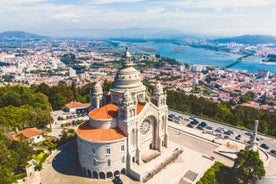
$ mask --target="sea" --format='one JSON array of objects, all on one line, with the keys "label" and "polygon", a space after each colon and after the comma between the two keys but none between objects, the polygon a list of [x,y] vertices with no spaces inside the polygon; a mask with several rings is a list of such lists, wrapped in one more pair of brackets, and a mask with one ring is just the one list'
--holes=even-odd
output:
[{"label": "sea", "polygon": [[[158,54],[162,57],[167,57],[174,58],[178,61],[192,65],[195,64],[202,64],[212,66],[223,67],[234,62],[243,55],[224,52],[220,52],[201,48],[197,48],[169,43],[163,43],[147,42],[145,43],[127,43],[131,52],[135,52],[152,55]],[[232,70],[240,71],[242,72],[255,73],[259,70],[266,70],[276,74],[276,65],[270,65],[262,64],[261,62],[263,58],[256,56],[249,56],[242,61],[235,65],[227,69]],[[147,49],[137,49],[143,47],[150,48],[148,52]]]}]

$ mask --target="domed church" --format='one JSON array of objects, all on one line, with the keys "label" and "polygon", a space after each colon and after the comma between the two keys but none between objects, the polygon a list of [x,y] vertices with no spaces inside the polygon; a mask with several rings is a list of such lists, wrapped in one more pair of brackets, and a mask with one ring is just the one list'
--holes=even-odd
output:
[{"label": "domed church", "polygon": [[166,95],[163,91],[163,87],[158,83],[155,87],[150,100],[146,99],[146,88],[141,81],[140,74],[135,68],[127,47],[123,58],[122,67],[117,73],[114,81],[110,89],[110,102],[106,104],[101,85],[97,82],[93,91],[90,95],[89,121],[80,125],[77,130],[77,138],[79,161],[84,175],[92,178],[103,179],[111,179],[118,174],[126,174],[131,176],[141,181],[141,176],[136,172],[134,167],[138,167],[153,159],[147,156],[151,151],[162,155],[162,150],[168,146],[167,118],[168,110],[166,103]]}]

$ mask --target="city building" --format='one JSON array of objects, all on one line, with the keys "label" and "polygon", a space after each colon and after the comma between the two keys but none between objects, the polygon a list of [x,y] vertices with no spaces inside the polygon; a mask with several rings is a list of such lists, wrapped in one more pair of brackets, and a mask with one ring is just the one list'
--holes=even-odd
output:
[{"label": "city building", "polygon": [[85,175],[92,178],[103,179],[110,179],[119,174],[126,174],[131,176],[136,179],[141,181],[142,174],[136,171],[137,166],[145,164],[155,158],[156,154],[148,154],[155,153],[162,154],[162,150],[168,146],[167,118],[168,110],[166,103],[166,95],[163,91],[163,87],[158,83],[155,87],[153,95],[147,95],[146,88],[142,83],[139,73],[133,66],[130,53],[126,50],[122,67],[115,76],[115,80],[110,89],[110,103],[106,103],[100,84],[96,84],[92,93],[91,97],[89,117],[89,121],[84,123],[77,128],[77,137],[79,160],[80,164]]},{"label": "city building", "polygon": [[17,133],[13,135],[13,139],[17,141],[18,141],[22,138],[27,140],[30,143],[37,143],[45,140],[43,136],[42,137],[42,133],[38,128],[34,127],[32,128],[28,128],[15,132]]},{"label": "city building", "polygon": [[65,103],[64,111],[68,112],[79,113],[87,113],[90,105],[89,103],[83,103],[77,102],[73,101],[75,102],[70,102],[66,104]]},{"label": "city building", "polygon": [[205,68],[201,65],[195,64],[193,66],[192,64],[191,71],[194,72],[200,72]]}]

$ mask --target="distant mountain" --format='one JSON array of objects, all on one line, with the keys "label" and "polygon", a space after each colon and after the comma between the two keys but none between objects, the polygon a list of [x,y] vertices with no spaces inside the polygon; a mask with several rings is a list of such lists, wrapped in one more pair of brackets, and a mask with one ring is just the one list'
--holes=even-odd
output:
[{"label": "distant mountain", "polygon": [[38,39],[47,38],[46,36],[42,36],[34,34],[21,31],[8,31],[0,33],[0,38],[3,39]]},{"label": "distant mountain", "polygon": [[68,30],[66,34],[64,34],[60,37],[73,37],[100,38],[123,38],[130,39],[128,38],[135,39],[169,39],[177,37],[186,38],[193,38],[197,37],[197,36],[190,34],[182,33],[184,32],[169,29],[159,28],[138,28],[134,27],[136,28],[116,29],[80,29]]},{"label": "distant mountain", "polygon": [[264,35],[244,35],[242,36],[233,37],[225,38],[221,38],[212,40],[213,42],[220,43],[237,42],[235,43],[248,44],[253,45],[260,44],[275,43],[276,45],[276,38],[272,36]]}]

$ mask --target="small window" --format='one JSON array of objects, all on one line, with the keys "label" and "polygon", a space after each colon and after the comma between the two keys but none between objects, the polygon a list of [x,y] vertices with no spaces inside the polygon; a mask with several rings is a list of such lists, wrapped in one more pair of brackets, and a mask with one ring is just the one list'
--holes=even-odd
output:
[{"label": "small window", "polygon": [[95,155],[96,155],[96,151],[94,147],[92,147],[92,154]]},{"label": "small window", "polygon": [[111,153],[110,147],[106,147],[106,154],[108,155],[112,154]]},{"label": "small window", "polygon": [[111,159],[107,159],[107,166],[110,167],[111,165]]},{"label": "small window", "polygon": [[93,160],[93,164],[92,162],[93,166],[97,166],[97,162],[94,158]]},{"label": "small window", "polygon": [[121,159],[121,163],[125,163],[125,156],[122,156]]},{"label": "small window", "polygon": [[121,145],[121,151],[124,151],[125,149],[125,145]]}]

